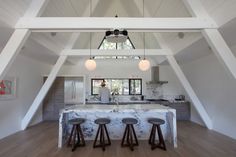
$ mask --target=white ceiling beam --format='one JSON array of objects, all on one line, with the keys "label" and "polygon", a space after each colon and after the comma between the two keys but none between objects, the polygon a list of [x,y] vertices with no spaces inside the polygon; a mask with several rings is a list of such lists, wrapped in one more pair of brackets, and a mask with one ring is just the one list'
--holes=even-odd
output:
[{"label": "white ceiling beam", "polygon": [[[208,29],[206,28],[202,30],[202,33],[204,37],[208,43],[211,47],[213,51],[219,60],[225,68],[228,71],[232,74],[235,79],[236,79],[236,58],[229,47],[220,33],[217,28]],[[206,18],[210,21],[212,21],[214,22],[202,5],[200,1],[198,0],[192,1],[194,0],[183,0],[189,11],[191,12],[192,16],[199,18],[205,17]]]},{"label": "white ceiling beam", "polygon": [[141,31],[149,30],[147,31],[154,30],[200,30],[206,28],[217,28],[217,25],[203,18],[125,18],[93,17],[38,17],[34,18],[21,18],[16,25],[15,28],[20,29],[25,29],[36,30],[40,31],[49,30],[54,32],[59,31],[64,31],[85,30],[89,30],[87,31],[96,30],[107,30],[116,28],[119,29],[126,29],[131,32],[137,30],[143,30]]},{"label": "white ceiling beam", "polygon": [[23,119],[21,124],[22,130],[25,130],[30,123],[33,117],[37,111],[46,95],[53,83],[55,79],[61,68],[65,62],[67,58],[67,56],[60,56],[57,61],[53,68],[52,69],[47,79],[34,100],[33,104],[30,107]]},{"label": "white ceiling beam", "polygon": [[187,93],[194,105],[198,113],[202,119],[204,123],[207,127],[208,129],[212,129],[212,122],[209,116],[204,107],[198,98],[190,84],[174,57],[175,56],[167,56],[167,59],[175,73],[179,79],[181,83],[185,89]]},{"label": "white ceiling beam", "polygon": [[[22,30],[15,30],[4,48],[0,54],[0,80],[2,80],[6,74],[8,69],[9,69],[13,62],[16,57],[20,51],[25,42],[28,38],[30,34],[30,30],[28,29],[24,29]],[[25,14],[28,17],[32,17],[39,16],[45,7],[47,3],[48,0],[34,0],[28,9]]]},{"label": "white ceiling beam", "polygon": [[[94,56],[142,56],[144,55],[144,51],[143,49],[127,50],[104,50],[92,49],[91,51],[91,55]],[[66,49],[62,51],[61,55],[72,56],[89,56],[90,54],[90,50],[88,49]],[[172,53],[167,49],[145,49],[145,55],[148,56],[161,56],[172,55]]]}]

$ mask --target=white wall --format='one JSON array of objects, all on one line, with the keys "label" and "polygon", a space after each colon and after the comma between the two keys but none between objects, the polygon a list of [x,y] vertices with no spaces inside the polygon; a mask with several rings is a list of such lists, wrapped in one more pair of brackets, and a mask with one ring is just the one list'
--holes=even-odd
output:
[{"label": "white wall", "polygon": [[[140,61],[132,60],[128,61],[124,60],[96,60],[97,64],[97,67],[95,71],[90,72],[85,69],[84,65],[84,61],[80,61],[78,65],[74,66],[64,66],[61,71],[59,75],[68,75],[85,76],[86,78],[86,96],[90,95],[90,88],[91,84],[90,79],[93,78],[138,78],[136,77],[144,79],[143,80],[143,95],[145,95],[146,83],[147,82],[151,80],[151,74],[150,70],[143,72],[138,69],[138,62]],[[166,95],[179,95],[184,93],[183,90],[182,86],[178,80],[170,66],[160,66],[160,79],[164,81],[169,81],[169,83],[164,85],[163,86],[163,93]]]},{"label": "white wall", "polygon": [[[235,123],[236,115],[236,82],[234,78],[228,73],[220,63],[214,54],[208,56],[183,65],[182,67],[185,74],[188,79],[193,87],[197,95],[203,104],[212,120],[213,124],[213,129],[221,133],[229,136],[236,139],[236,127]],[[202,124],[202,122],[198,115],[194,109],[192,109],[192,118],[191,116],[192,121]]]},{"label": "white wall", "polygon": [[[0,139],[4,137],[14,133],[20,130],[21,128],[21,121],[24,116],[26,113],[29,107],[32,103],[43,82],[43,78],[42,76],[49,68],[49,66],[43,64],[31,59],[21,55],[18,55],[18,56],[9,71],[7,75],[7,76],[16,77],[17,81],[17,84],[16,99],[8,100],[0,100]],[[42,119],[42,113],[41,115],[42,110],[40,109],[38,113],[34,118],[33,122],[34,124],[40,122]]]}]

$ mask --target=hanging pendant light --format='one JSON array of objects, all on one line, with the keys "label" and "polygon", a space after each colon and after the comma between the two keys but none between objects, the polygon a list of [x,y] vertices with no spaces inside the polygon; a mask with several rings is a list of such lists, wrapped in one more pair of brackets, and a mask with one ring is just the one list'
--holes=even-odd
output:
[{"label": "hanging pendant light", "polygon": [[149,60],[146,59],[145,54],[145,33],[143,33],[143,37],[144,47],[144,56],[142,60],[140,60],[139,65],[138,65],[140,70],[142,71],[146,71],[150,68],[150,64]]},{"label": "hanging pendant light", "polygon": [[85,65],[86,69],[90,71],[92,71],[96,69],[96,64],[95,60],[91,57],[91,32],[90,34],[90,58],[86,60]]},{"label": "hanging pendant light", "polygon": [[[91,32],[90,33],[90,58],[86,60],[85,65],[86,69],[90,71],[92,71],[96,69],[96,64],[95,60],[91,57],[91,43],[92,39]],[[90,18],[91,16],[92,7],[91,9],[92,6],[92,1],[90,0]]]},{"label": "hanging pendant light", "polygon": [[149,60],[148,60],[144,58],[145,59],[142,59],[139,63],[139,69],[142,71],[146,71],[150,68],[150,64]]},{"label": "hanging pendant light", "polygon": [[96,63],[94,59],[90,58],[91,59],[86,60],[85,65],[86,69],[90,71],[92,71],[96,69]]},{"label": "hanging pendant light", "polygon": [[[138,65],[140,70],[142,71],[146,71],[150,68],[150,64],[149,60],[146,59],[145,54],[145,34],[143,31],[143,36],[144,50],[144,56],[142,60],[140,60],[139,65]],[[143,19],[144,17],[144,0],[143,1]]]}]

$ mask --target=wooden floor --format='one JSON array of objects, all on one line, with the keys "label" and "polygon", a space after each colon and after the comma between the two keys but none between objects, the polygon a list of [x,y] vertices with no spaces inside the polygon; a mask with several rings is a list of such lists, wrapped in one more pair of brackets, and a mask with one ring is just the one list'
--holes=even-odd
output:
[{"label": "wooden floor", "polygon": [[25,131],[20,132],[0,140],[0,157],[79,157],[77,156],[84,157],[157,157],[155,156],[162,157],[236,157],[236,140],[233,140],[227,137],[212,131],[210,131],[198,125],[194,124],[190,122],[178,122],[178,148],[176,149],[172,148],[172,146],[167,144],[167,151],[156,149],[152,151],[146,141],[140,141],[140,145],[132,152],[127,148],[120,148],[120,141],[112,141],[112,145],[108,147],[104,153],[100,148],[92,149],[92,141],[86,141],[86,147],[78,148],[75,152],[71,152],[71,149],[66,147],[59,149],[57,148],[58,128],[57,123],[53,122],[44,122],[40,124],[30,128]]}]

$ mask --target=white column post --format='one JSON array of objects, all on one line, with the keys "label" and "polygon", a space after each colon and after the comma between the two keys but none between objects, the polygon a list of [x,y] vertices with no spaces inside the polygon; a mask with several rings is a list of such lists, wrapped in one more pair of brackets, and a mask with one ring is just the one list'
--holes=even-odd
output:
[{"label": "white column post", "polygon": [[22,121],[22,129],[25,130],[31,121],[34,115],[37,111],[41,104],[47,93],[54,81],[57,75],[65,61],[66,61],[67,57],[68,56],[60,56],[49,75],[46,81],[40,90],[38,94],[34,100],[30,108],[27,112]]},{"label": "white column post", "polygon": [[184,74],[177,62],[174,56],[170,55],[166,57],[168,58],[167,59],[177,76],[185,89],[188,95],[192,101],[198,113],[201,117],[203,121],[207,127],[208,129],[212,129],[212,122],[208,114],[198,98],[191,86]]}]

